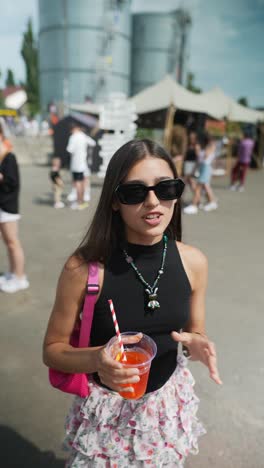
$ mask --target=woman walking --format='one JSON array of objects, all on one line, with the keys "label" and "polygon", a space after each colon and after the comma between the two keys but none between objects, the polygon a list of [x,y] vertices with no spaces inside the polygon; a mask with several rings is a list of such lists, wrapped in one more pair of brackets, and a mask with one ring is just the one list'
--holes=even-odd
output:
[{"label": "woman walking", "polygon": [[19,174],[18,167],[15,156],[10,150],[10,144],[5,142],[4,135],[0,139],[0,231],[2,235],[2,239],[6,246],[9,260],[9,271],[0,276],[0,288],[3,292],[10,293],[14,293],[20,290],[26,289],[30,286],[24,270],[24,252],[18,236],[18,220],[20,219],[19,208]]},{"label": "woman walking", "polygon": [[238,148],[238,159],[232,170],[231,177],[231,184],[230,189],[233,191],[237,190],[241,192],[245,191],[245,182],[247,174],[251,161],[253,153],[254,146],[254,142],[249,131],[245,130],[243,134],[243,138],[240,142]]},{"label": "woman walking", "polygon": [[[205,294],[207,279],[207,259],[198,249],[181,243],[181,211],[180,200],[184,184],[178,177],[171,156],[159,145],[148,139],[129,141],[115,153],[108,166],[99,202],[89,230],[81,244],[64,266],[58,284],[56,297],[45,337],[43,354],[45,364],[58,371],[88,373],[90,395],[86,398],[76,397],[66,420],[66,437],[65,444],[70,452],[66,466],[74,468],[89,467],[175,467],[182,468],[189,453],[198,453],[197,440],[206,431],[197,419],[198,399],[193,391],[194,380],[187,366],[188,360],[178,345],[182,343],[193,360],[198,360],[208,367],[210,376],[217,384],[221,383],[217,368],[215,347],[205,334]],[[136,366],[128,370],[106,353],[106,344],[115,333],[108,302],[109,298],[113,299],[117,319],[121,332],[136,330],[150,336],[157,344],[157,354],[152,363],[147,387],[146,394],[137,400],[123,399],[118,392],[126,390],[133,391],[132,384],[141,380]],[[88,271],[91,262],[98,262],[100,291],[95,307],[91,333],[91,346],[86,348],[73,348],[69,343],[71,334],[79,317],[85,295]]]},{"label": "woman walking", "polygon": [[184,208],[184,213],[189,214],[198,214],[198,207],[201,206],[201,201],[202,193],[205,193],[208,201],[206,205],[202,206],[204,210],[209,212],[218,208],[217,202],[211,186],[212,166],[212,162],[215,157],[216,147],[215,143],[209,135],[204,135],[199,138],[199,142],[196,146],[196,150],[198,161],[198,165],[199,175],[195,189],[192,204]]},{"label": "woman walking", "polygon": [[184,171],[183,170],[184,176],[184,180],[186,185],[190,185],[190,187],[193,193],[195,190],[196,184],[194,178],[195,168],[196,170],[197,164],[197,154],[196,150],[197,142],[197,136],[196,132],[192,131],[189,135],[187,148],[184,160],[184,167],[183,165]]}]

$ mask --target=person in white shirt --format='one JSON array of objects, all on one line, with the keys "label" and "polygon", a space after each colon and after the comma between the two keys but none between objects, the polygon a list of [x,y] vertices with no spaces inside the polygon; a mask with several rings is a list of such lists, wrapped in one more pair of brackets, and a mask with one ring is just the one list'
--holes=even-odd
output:
[{"label": "person in white shirt", "polygon": [[70,169],[72,174],[73,181],[73,185],[77,195],[77,201],[73,201],[71,208],[74,209],[82,209],[88,206],[88,204],[84,203],[84,199],[85,185],[89,184],[90,171],[88,167],[87,160],[87,151],[89,145],[93,147],[97,144],[93,139],[84,133],[81,128],[78,124],[73,124],[71,130],[71,135],[68,142],[67,150],[71,155]]}]

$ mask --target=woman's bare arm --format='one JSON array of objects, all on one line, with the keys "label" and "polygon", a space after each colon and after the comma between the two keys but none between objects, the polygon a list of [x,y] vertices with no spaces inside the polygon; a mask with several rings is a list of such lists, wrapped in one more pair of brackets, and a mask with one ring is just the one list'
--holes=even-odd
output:
[{"label": "woman's bare arm", "polygon": [[178,246],[183,264],[192,289],[190,304],[190,314],[188,322],[185,327],[185,331],[205,334],[205,298],[208,279],[208,264],[206,256],[198,249],[178,242]]},{"label": "woman's bare arm", "polygon": [[[86,264],[73,257],[66,264],[59,278],[57,289],[56,298],[48,325],[43,347],[43,361],[48,366],[63,372],[74,373],[92,373],[97,372],[100,378],[102,383],[117,391],[121,390],[120,384],[128,384],[139,380],[137,368],[125,369],[120,362],[116,361],[105,352],[105,344],[97,347],[75,348],[70,345],[70,337],[81,310],[85,294],[88,273],[88,269]],[[103,268],[101,265],[99,271],[99,278],[100,290],[102,286]],[[133,388],[128,385],[127,390],[132,392]],[[139,339],[136,336],[134,340]]]},{"label": "woman's bare arm", "polygon": [[43,361],[48,366],[66,372],[82,372],[91,373],[96,371],[96,353],[99,348],[74,348],[69,343],[71,334],[73,330],[84,300],[88,271],[87,265],[76,258],[72,257],[66,263],[60,276],[58,283],[55,301],[49,321],[43,345]]},{"label": "woman's bare arm", "polygon": [[190,314],[189,319],[182,333],[172,332],[173,339],[181,343],[188,348],[190,355],[193,360],[199,360],[208,367],[212,379],[218,384],[222,383],[218,373],[216,352],[214,343],[209,340],[205,333],[205,295],[207,286],[208,270],[207,260],[203,253],[196,248],[185,245],[181,243],[177,243],[183,264],[191,285],[192,291],[190,306]]}]

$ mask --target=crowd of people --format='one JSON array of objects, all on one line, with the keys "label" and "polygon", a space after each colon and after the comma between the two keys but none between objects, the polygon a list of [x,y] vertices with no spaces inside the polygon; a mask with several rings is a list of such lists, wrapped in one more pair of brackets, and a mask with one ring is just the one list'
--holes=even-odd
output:
[{"label": "crowd of people", "polygon": [[[191,203],[183,208],[184,214],[197,214],[201,209],[206,212],[215,211],[218,207],[218,201],[214,193],[211,183],[214,163],[221,153],[220,147],[226,143],[226,139],[216,141],[207,133],[198,133],[195,131],[190,131],[187,140],[186,149],[179,165],[179,158],[174,158],[177,171],[182,166],[181,174],[187,187],[189,187],[192,193],[192,199]],[[79,124],[75,123],[71,125],[71,134],[68,141],[67,150],[71,155],[70,164],[70,170],[72,178],[72,189],[67,197],[67,201],[72,209],[81,210],[88,207],[90,199],[90,170],[87,161],[88,149],[95,146],[96,142],[84,132]],[[232,170],[231,176],[230,189],[241,192],[245,190],[245,186],[246,174],[251,162],[255,142],[250,132],[246,129],[238,145],[237,154],[237,161]],[[52,161],[51,179],[53,183],[54,197],[54,208],[64,208],[66,203],[62,200],[63,182],[59,174],[60,162],[59,158],[54,157]]]},{"label": "crowd of people", "polygon": [[[19,212],[19,171],[16,158],[12,151],[12,145],[1,125],[0,130],[0,229],[2,240],[6,246],[9,262],[9,270],[0,276],[0,289],[4,292],[16,292],[29,287],[29,282],[25,272],[24,261],[24,252],[18,234],[18,222],[21,216]],[[211,185],[212,167],[219,152],[216,142],[207,134],[199,134],[192,130],[188,136],[188,140],[182,166],[182,178],[191,191],[192,195],[192,202],[186,206],[186,200],[189,195],[184,193],[184,204],[183,213],[188,214],[197,214],[201,209],[208,212],[218,209],[218,202]],[[67,145],[67,150],[70,154],[70,170],[72,178],[72,188],[67,197],[68,204],[72,210],[83,210],[89,206],[90,196],[90,171],[87,160],[89,148],[95,148],[96,142],[86,134],[78,123],[72,123],[70,130],[70,134]],[[231,172],[231,179],[229,189],[244,192],[247,172],[251,162],[254,146],[254,140],[249,132],[245,131],[243,137],[240,141],[237,150],[237,159]],[[60,174],[61,164],[61,158],[53,156],[50,174],[54,195],[54,209],[65,208],[65,202],[62,198],[64,184]]]},{"label": "crowd of people", "polygon": [[[193,131],[189,133],[187,148],[184,156],[183,165],[183,178],[187,186],[189,186],[193,195],[191,204],[183,208],[184,214],[197,214],[200,209],[209,212],[218,209],[218,202],[211,185],[211,181],[213,173],[213,166],[214,162],[220,153],[217,143],[210,135],[205,133],[199,135]],[[234,165],[231,172],[231,178],[229,188],[233,191],[243,192],[245,188],[246,175],[252,160],[255,142],[250,131],[244,130],[243,135],[237,146],[237,161]],[[205,198],[205,203],[203,203],[202,197]]]},{"label": "crowd of people", "polygon": [[[19,137],[23,136],[26,137],[31,137],[46,136],[50,134],[50,125],[47,119],[42,119],[38,118],[28,117],[22,114],[22,115],[16,117],[10,116],[5,117],[5,132],[12,136]],[[0,118],[1,124],[3,125],[3,119]]]}]

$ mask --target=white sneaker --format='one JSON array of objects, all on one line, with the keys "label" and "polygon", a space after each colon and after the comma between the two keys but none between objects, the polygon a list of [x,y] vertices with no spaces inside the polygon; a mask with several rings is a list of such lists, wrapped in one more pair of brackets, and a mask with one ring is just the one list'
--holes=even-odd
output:
[{"label": "white sneaker", "polygon": [[204,207],[204,211],[208,211],[207,212],[215,210],[218,208],[218,204],[215,202],[211,202],[207,204]]},{"label": "white sneaker", "polygon": [[186,214],[196,214],[198,213],[198,209],[196,205],[192,205],[192,204],[184,208],[183,212]]},{"label": "white sneaker", "polygon": [[14,293],[20,291],[18,290],[23,290],[28,288],[29,286],[29,281],[28,281],[26,276],[19,278],[17,276],[13,275],[13,278],[12,278],[1,285],[1,291],[8,293]]},{"label": "white sneaker", "polygon": [[13,278],[14,275],[12,273],[8,272],[7,273],[0,275],[0,289],[2,285],[3,284],[7,282],[5,281],[8,281]]},{"label": "white sneaker", "polygon": [[90,190],[85,190],[84,197],[84,202],[89,202],[91,197],[90,196]]},{"label": "white sneaker", "polygon": [[245,187],[242,185],[241,184],[238,188],[239,193],[240,192],[244,192],[245,191]]},{"label": "white sneaker", "polygon": [[232,191],[236,191],[237,189],[237,184],[234,184],[232,185],[228,188]]},{"label": "white sneaker", "polygon": [[71,192],[68,194],[67,199],[69,202],[73,202],[77,201],[77,192],[75,188],[72,188]]},{"label": "white sneaker", "polygon": [[79,209],[79,205],[77,201],[75,202],[73,202],[70,206],[71,209],[74,210],[78,210]]},{"label": "white sneaker", "polygon": [[56,209],[60,209],[65,207],[65,204],[61,201],[54,203],[54,208]]}]

